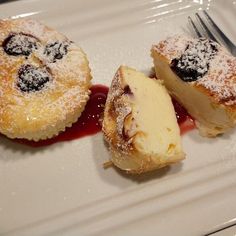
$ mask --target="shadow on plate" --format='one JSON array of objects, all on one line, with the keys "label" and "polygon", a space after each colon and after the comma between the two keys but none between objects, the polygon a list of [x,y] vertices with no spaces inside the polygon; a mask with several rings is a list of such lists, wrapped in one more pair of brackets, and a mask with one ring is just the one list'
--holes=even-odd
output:
[{"label": "shadow on plate", "polygon": [[178,163],[180,164],[175,164],[175,166],[167,166],[160,169],[141,174],[129,174],[124,171],[123,171],[116,167],[110,167],[115,171],[121,176],[125,178],[127,178],[139,184],[162,178],[163,177],[167,175],[167,174],[171,172],[171,174],[178,173],[182,168],[182,163]]},{"label": "shadow on plate", "polygon": [[216,137],[211,138],[207,137],[203,137],[199,134],[198,130],[195,130],[187,133],[188,137],[194,142],[199,144],[203,143],[214,144],[220,141],[221,140],[231,140],[233,135],[234,135],[235,131],[235,129],[232,129],[230,130],[224,134],[219,135]]},{"label": "shadow on plate", "polygon": [[177,164],[170,166],[165,167],[160,169],[145,173],[136,175],[134,174],[129,174],[125,172],[114,166],[112,166],[108,168],[103,168],[103,164],[109,160],[110,154],[108,150],[108,147],[104,139],[100,135],[97,137],[92,139],[93,145],[93,155],[97,170],[100,176],[103,180],[104,181],[110,184],[118,186],[122,188],[127,187],[131,185],[135,182],[135,183],[140,184],[160,179],[169,174],[174,174],[179,172],[182,168],[182,163]]},{"label": "shadow on plate", "polygon": [[0,161],[16,161],[21,159],[28,158],[39,152],[43,152],[48,150],[49,147],[51,150],[58,147],[63,145],[63,142],[56,143],[52,145],[45,146],[39,147],[33,147],[26,144],[20,143],[14,140],[12,140],[2,135],[0,137]]}]

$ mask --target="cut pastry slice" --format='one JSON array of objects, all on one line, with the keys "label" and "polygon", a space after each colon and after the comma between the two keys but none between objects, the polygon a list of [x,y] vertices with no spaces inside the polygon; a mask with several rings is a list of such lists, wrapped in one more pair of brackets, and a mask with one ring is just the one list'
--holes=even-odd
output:
[{"label": "cut pastry slice", "polygon": [[142,73],[125,66],[121,66],[118,70],[112,82],[108,95],[105,107],[103,125],[103,133],[110,147],[111,155],[111,161],[118,167],[123,170],[133,173],[140,173],[153,170],[179,161],[184,159],[185,155],[182,150],[180,133],[171,99],[164,86],[157,80],[148,78]]},{"label": "cut pastry slice", "polygon": [[202,136],[212,137],[225,132],[235,126],[236,120],[236,59],[221,46],[213,41],[204,38],[196,39],[181,35],[177,35],[166,39],[153,46],[151,52],[153,58],[157,77],[163,80],[166,87],[174,98],[185,107],[191,116],[196,119],[196,124]]}]

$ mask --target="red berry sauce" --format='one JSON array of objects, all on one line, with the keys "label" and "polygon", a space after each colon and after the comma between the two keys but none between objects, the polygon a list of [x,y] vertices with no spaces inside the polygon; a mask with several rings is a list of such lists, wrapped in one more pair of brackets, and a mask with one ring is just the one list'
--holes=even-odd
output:
[{"label": "red berry sauce", "polygon": [[53,138],[36,142],[23,139],[16,139],[17,142],[25,144],[34,147],[38,147],[50,145],[62,141],[67,141],[77,139],[86,136],[95,134],[101,131],[101,120],[103,113],[104,107],[106,100],[108,91],[108,87],[101,85],[94,85],[90,88],[91,92],[90,98],[81,116],[76,123],[73,124],[72,127],[66,128],[65,132],[60,133],[59,135]]},{"label": "red berry sauce", "polygon": [[176,115],[177,121],[179,125],[181,134],[183,134],[195,128],[195,124],[194,120],[188,113],[185,108],[180,105],[173,97],[172,99],[172,103],[173,103]]}]

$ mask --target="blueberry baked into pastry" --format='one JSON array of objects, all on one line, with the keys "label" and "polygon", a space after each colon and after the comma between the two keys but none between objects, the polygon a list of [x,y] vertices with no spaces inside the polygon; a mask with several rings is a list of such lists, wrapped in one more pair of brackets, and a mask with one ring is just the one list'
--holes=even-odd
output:
[{"label": "blueberry baked into pastry", "polygon": [[126,66],[121,66],[116,73],[108,93],[108,97],[105,106],[103,125],[103,130],[104,136],[109,145],[111,153],[111,162],[121,169],[131,173],[140,173],[150,171],[179,161],[184,159],[185,155],[182,149],[180,133],[175,114],[174,108],[169,95],[167,91],[160,81],[146,77],[144,74]]},{"label": "blueberry baked into pastry", "polygon": [[89,92],[91,76],[87,58],[81,48],[77,46],[66,37],[57,31],[31,19],[0,20],[0,132],[10,138],[23,138],[36,141],[53,137],[76,121],[82,112],[89,97],[90,91]]},{"label": "blueberry baked into pastry", "polygon": [[236,58],[231,55],[224,47],[208,39],[204,38],[195,39],[182,35],[177,35],[162,41],[152,47],[151,52],[153,58],[157,77],[164,81],[164,84],[174,98],[185,107],[192,117],[196,118],[196,124],[202,136],[214,137],[225,132],[235,126],[236,120]]}]

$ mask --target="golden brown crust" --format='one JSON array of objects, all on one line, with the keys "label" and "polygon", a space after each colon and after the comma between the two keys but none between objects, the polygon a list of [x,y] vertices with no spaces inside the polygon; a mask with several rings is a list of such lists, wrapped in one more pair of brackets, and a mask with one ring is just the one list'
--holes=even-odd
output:
[{"label": "golden brown crust", "polygon": [[117,148],[121,153],[125,154],[133,152],[132,139],[130,141],[124,134],[124,124],[125,118],[131,113],[131,108],[127,102],[124,93],[124,89],[125,85],[122,80],[122,70],[118,69],[117,73],[116,73],[111,85],[108,95],[105,107],[104,114],[105,118],[102,127],[105,138],[111,146],[117,147]]},{"label": "golden brown crust", "polygon": [[[52,29],[34,20],[26,19],[18,19],[16,20],[1,20],[0,23],[0,113],[0,132],[11,138],[23,138],[36,140],[49,138],[56,135],[77,120],[81,113],[89,97],[89,90],[91,77],[87,58],[82,50],[63,35]],[[51,80],[40,91],[28,92],[21,91],[17,86],[17,79],[19,75],[19,71],[23,64],[30,64],[37,68],[47,68],[51,76]],[[30,35],[38,39],[38,49],[33,51],[30,55],[26,56],[22,55],[9,55],[4,51],[3,42],[10,35],[19,33]],[[68,42],[68,53],[62,58],[53,62],[48,59],[44,54],[44,50],[47,44],[54,42]]]}]

